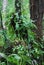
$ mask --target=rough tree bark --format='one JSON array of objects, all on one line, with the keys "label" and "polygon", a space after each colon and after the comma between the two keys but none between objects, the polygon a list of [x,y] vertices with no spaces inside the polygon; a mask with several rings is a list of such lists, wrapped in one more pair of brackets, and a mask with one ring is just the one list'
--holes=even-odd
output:
[{"label": "rough tree bark", "polygon": [[36,24],[38,29],[37,30],[37,34],[40,39],[42,36],[42,19],[43,15],[42,8],[42,4],[43,4],[42,0],[39,0],[39,6],[38,17]]},{"label": "rough tree bark", "polygon": [[42,17],[43,13],[42,8],[42,4],[43,4],[42,0],[35,0],[37,1],[33,0],[30,0],[30,5],[31,5],[30,9],[31,13],[31,19],[36,21],[35,22],[35,23],[37,27],[36,34],[37,32],[37,37],[40,38],[42,37]]}]

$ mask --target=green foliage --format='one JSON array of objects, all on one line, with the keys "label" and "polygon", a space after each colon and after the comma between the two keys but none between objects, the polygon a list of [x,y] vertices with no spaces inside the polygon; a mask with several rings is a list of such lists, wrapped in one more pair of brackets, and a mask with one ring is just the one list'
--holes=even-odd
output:
[{"label": "green foliage", "polygon": [[3,46],[4,44],[4,37],[1,33],[0,35],[0,46]]},{"label": "green foliage", "polygon": [[[36,35],[33,31],[34,28],[37,28],[36,25],[35,26],[32,22],[34,21],[30,19],[30,5],[29,7],[30,3],[29,5],[29,0],[21,0],[21,14],[20,18],[22,22],[20,24],[16,19],[16,17],[18,18],[19,17],[15,11],[15,1],[13,0],[8,0],[8,5],[6,11],[6,19],[5,17],[6,23],[5,21],[6,29],[6,33],[5,31],[7,39],[7,43],[4,42],[4,37],[2,33],[4,33],[2,31],[4,30],[0,31],[0,47],[4,47],[5,46],[5,48],[2,49],[5,49],[1,52],[3,53],[0,53],[0,56],[4,59],[3,62],[1,58],[0,63],[0,65],[6,65],[7,62],[7,65],[35,65],[33,64],[38,65],[39,65],[40,62],[43,64],[41,65],[44,65],[44,63],[42,59],[41,57],[43,57],[44,51],[42,49],[44,48],[43,45],[44,42],[40,41],[42,42],[38,42],[38,40],[36,40],[36,36],[34,35]],[[13,17],[13,15],[17,15],[16,16],[12,22],[14,21],[15,25],[15,31],[14,29],[12,25],[11,27],[11,20]],[[8,51],[11,51],[12,48],[12,53],[8,53]],[[19,34],[16,34],[16,30],[18,33]],[[27,35],[27,37],[24,36]],[[5,52],[6,50],[7,52],[7,53]],[[9,43],[8,41],[9,39]],[[2,15],[3,17],[3,14]],[[7,46],[7,49],[6,47]],[[41,61],[42,60],[42,62]]]},{"label": "green foliage", "polygon": [[[27,34],[29,35],[29,39],[32,37],[33,38],[34,33],[30,30],[33,29],[34,27],[36,27],[29,18],[30,17],[30,14],[29,14],[29,3],[28,3],[29,1],[26,1],[26,2],[25,1],[21,1],[23,4],[21,4],[21,14],[22,14],[20,18],[21,18],[22,22],[20,25],[18,21],[16,21],[16,18],[14,19],[14,21],[16,25],[15,26],[17,28],[15,30],[13,30],[13,27],[12,28],[10,24],[11,23],[11,18],[13,17],[13,13],[15,15],[16,14],[16,17],[17,17],[17,13],[15,13],[15,8],[11,6],[13,6],[13,4],[11,5],[11,4],[9,4],[9,6],[7,7],[7,15],[6,15],[6,20],[7,22],[6,22],[7,31],[6,32],[7,32],[7,36],[10,40],[13,40],[16,39],[17,37],[16,37],[16,33],[15,32],[17,30],[18,31],[18,36],[19,38],[22,38],[22,35],[20,34],[21,32],[19,32],[20,31],[23,29],[27,30],[28,33]],[[26,8],[27,10],[25,10],[25,4],[26,4]],[[22,34],[25,34],[25,32],[22,32]],[[8,3],[12,3],[12,1]],[[29,33],[32,33],[32,35],[30,34]],[[20,26],[22,26],[20,27]],[[24,2],[25,2],[25,3]],[[12,8],[11,7],[12,7]]]},{"label": "green foliage", "polygon": [[[26,62],[27,64],[31,64],[31,60],[28,54],[28,50],[26,50],[22,48],[23,46],[22,47],[21,46],[18,47],[18,45],[15,50],[17,49],[18,50],[18,54],[12,54],[12,55],[8,56],[8,61],[11,62],[17,65],[23,65],[23,64],[26,65]],[[15,51],[14,52],[15,53]],[[18,48],[18,49],[17,48]],[[11,60],[12,59],[12,60]]]}]

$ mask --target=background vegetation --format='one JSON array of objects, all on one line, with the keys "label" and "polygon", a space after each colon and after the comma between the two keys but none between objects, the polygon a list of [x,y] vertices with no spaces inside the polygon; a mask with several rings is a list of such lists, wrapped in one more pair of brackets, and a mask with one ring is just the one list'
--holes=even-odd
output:
[{"label": "background vegetation", "polygon": [[[1,0],[0,3],[0,65],[44,65],[44,60],[43,59],[44,55],[43,57],[44,53],[44,52],[43,48],[44,50],[43,43],[44,43],[43,39],[37,40],[36,35],[37,34],[32,31],[35,29],[37,29],[36,25],[32,23],[34,21],[30,19],[30,1],[28,0],[18,0],[16,3],[16,0],[6,0],[7,4],[6,2],[6,7],[4,8],[6,8],[4,12],[3,11],[3,3],[4,5],[3,0]],[[3,24],[4,22],[4,26]],[[4,27],[5,25],[5,29]]]}]

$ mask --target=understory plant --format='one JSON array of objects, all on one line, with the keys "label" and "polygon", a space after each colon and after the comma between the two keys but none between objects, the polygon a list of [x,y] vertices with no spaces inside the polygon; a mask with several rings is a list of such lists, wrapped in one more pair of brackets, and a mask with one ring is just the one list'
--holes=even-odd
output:
[{"label": "understory plant", "polygon": [[[9,6],[7,8],[6,15],[6,19],[5,17],[6,21],[5,24],[6,28],[5,33],[6,39],[5,41],[4,36],[3,34],[2,36],[3,32],[0,32],[0,39],[1,37],[0,41],[1,39],[0,46],[1,48],[2,46],[0,54],[0,65],[44,65],[43,58],[44,51],[42,50],[44,49],[43,44],[44,42],[43,41],[39,42],[40,41],[36,40],[36,33],[33,32],[33,29],[37,28],[36,25],[35,26],[32,22],[34,21],[30,19],[30,13],[29,0],[24,0],[20,2],[22,2],[21,5],[21,13],[20,20],[21,18],[21,23],[20,23],[15,19],[18,17],[19,17],[15,11],[15,7],[13,6],[16,6],[12,3],[13,1],[8,0],[9,5],[8,3]],[[15,24],[14,26],[13,28],[13,24]],[[16,17],[12,17],[15,16],[16,15]],[[12,21],[12,26],[11,24]],[[16,32],[17,30],[17,34]],[[2,15],[3,17],[3,14]]]}]

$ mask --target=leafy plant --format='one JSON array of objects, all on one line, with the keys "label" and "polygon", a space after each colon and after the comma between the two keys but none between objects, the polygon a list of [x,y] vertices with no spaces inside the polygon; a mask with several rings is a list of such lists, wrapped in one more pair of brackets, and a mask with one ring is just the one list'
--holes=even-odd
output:
[{"label": "leafy plant", "polygon": [[[37,26],[32,23],[34,21],[30,19],[30,6],[29,2],[30,4],[29,0],[23,0],[19,1],[21,4],[21,13],[20,20],[21,22],[20,23],[15,19],[18,18],[19,18],[18,13],[15,12],[15,4],[14,6],[15,2],[14,0],[8,0],[8,5],[6,11],[6,19],[5,17],[6,23],[5,21],[6,28],[5,32],[6,34],[5,35],[7,39],[5,44],[4,39],[4,37],[2,33],[2,29],[0,32],[0,48],[2,45],[2,49],[1,47],[2,51],[0,51],[1,52],[3,53],[0,53],[1,61],[0,59],[0,65],[41,65],[38,63],[42,63],[40,64],[44,65],[43,58],[44,51],[42,50],[44,49],[43,45],[44,41],[39,42],[36,38],[36,33],[33,32],[33,29],[38,27],[35,27]],[[15,24],[14,27],[12,26],[14,24]],[[2,61],[3,58],[5,60]],[[11,51],[10,53],[7,52]],[[12,24],[11,26],[11,21],[12,23]],[[3,14],[2,15],[3,17]],[[12,18],[12,21],[11,20]],[[11,50],[12,48],[12,51]]]}]

